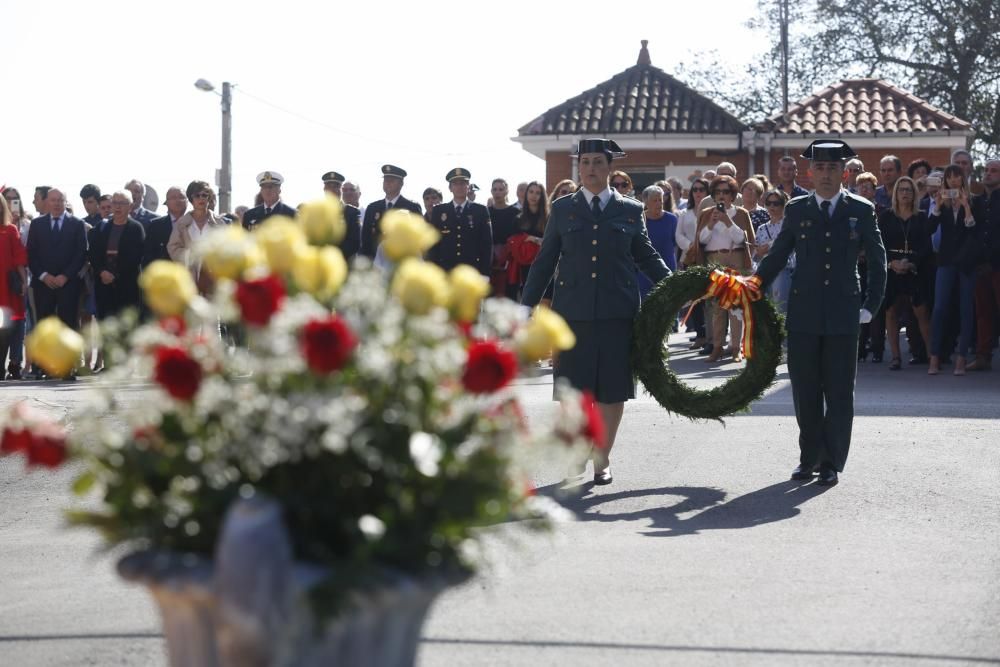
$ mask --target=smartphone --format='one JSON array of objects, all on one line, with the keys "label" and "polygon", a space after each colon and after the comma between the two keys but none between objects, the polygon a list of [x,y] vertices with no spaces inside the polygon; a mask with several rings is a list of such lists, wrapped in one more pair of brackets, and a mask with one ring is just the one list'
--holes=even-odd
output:
[{"label": "smartphone", "polygon": [[926,185],[930,187],[939,187],[942,185],[942,181],[941,177],[937,176],[928,176],[926,179]]},{"label": "smartphone", "polygon": [[718,202],[720,203],[717,203],[716,207],[720,212],[724,212],[725,210],[725,204],[722,202]]},{"label": "smartphone", "polygon": [[958,198],[959,194],[959,189],[947,189],[942,191],[942,196],[946,198],[954,199]]},{"label": "smartphone", "polygon": [[19,220],[22,214],[20,199],[13,199],[9,203],[12,212]]}]

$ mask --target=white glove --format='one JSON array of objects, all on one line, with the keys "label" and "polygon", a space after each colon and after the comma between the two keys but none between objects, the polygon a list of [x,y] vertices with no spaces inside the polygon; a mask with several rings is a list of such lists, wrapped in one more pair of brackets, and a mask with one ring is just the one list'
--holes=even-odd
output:
[{"label": "white glove", "polygon": [[859,321],[860,324],[870,323],[873,317],[871,312],[863,308],[860,310]]}]

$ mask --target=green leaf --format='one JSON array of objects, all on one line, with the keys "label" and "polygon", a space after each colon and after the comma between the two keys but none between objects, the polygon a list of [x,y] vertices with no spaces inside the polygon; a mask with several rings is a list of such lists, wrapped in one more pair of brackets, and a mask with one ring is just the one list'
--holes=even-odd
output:
[{"label": "green leaf", "polygon": [[72,486],[72,490],[74,494],[80,496],[84,495],[92,488],[96,481],[96,478],[92,472],[88,471],[80,475],[74,482]]}]

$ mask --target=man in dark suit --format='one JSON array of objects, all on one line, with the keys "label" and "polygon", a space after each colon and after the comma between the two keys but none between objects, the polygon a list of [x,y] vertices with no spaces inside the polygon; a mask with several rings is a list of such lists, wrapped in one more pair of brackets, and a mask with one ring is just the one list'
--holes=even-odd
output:
[{"label": "man in dark suit", "polygon": [[87,248],[85,226],[83,221],[66,213],[66,199],[63,191],[52,188],[45,199],[49,213],[31,221],[27,247],[29,265],[32,275],[32,288],[37,320],[56,314],[68,327],[79,330],[79,311],[81,280],[79,275],[86,261]]},{"label": "man in dark suit", "polygon": [[144,203],[146,192],[146,187],[142,182],[137,179],[133,179],[125,184],[125,189],[132,193],[133,199],[133,204],[129,216],[141,223],[145,229],[157,216],[155,212],[146,208],[143,203]]},{"label": "man in dark suit", "polygon": [[530,269],[522,295],[522,304],[534,307],[540,302],[558,267],[558,277],[554,280],[552,308],[564,318],[576,337],[576,346],[559,354],[554,376],[566,379],[574,388],[593,393],[606,425],[606,448],[594,450],[594,484],[610,484],[612,480],[609,457],[627,400],[636,397],[630,355],[633,321],[639,310],[640,298],[636,269],[640,270],[655,284],[671,273],[649,239],[641,203],[610,188],[609,183],[613,159],[625,155],[613,140],[593,138],[581,140],[577,147],[577,160],[582,188],[573,195],[560,198],[553,204],[540,250]]},{"label": "man in dark suit", "polygon": [[401,196],[401,191],[407,172],[396,166],[387,164],[382,166],[384,199],[378,200],[371,203],[365,208],[364,218],[362,228],[361,254],[374,260],[380,237],[380,220],[386,211],[393,208],[402,208],[413,212],[419,215],[422,213],[420,205]]},{"label": "man in dark suit", "polygon": [[345,176],[335,171],[328,171],[322,177],[325,192],[341,201],[343,207],[343,211],[346,228],[346,233],[339,246],[344,256],[348,261],[359,252],[361,244],[361,214],[360,209],[344,201],[342,195],[342,187],[345,182]]},{"label": "man in dark suit", "polygon": [[176,186],[171,186],[166,193],[166,206],[169,213],[165,216],[155,218],[146,229],[146,234],[142,262],[142,268],[157,260],[171,260],[166,246],[177,220],[185,214],[187,207],[187,200],[184,190]]},{"label": "man in dark suit", "polygon": [[[809,480],[818,467],[818,485],[831,486],[838,483],[838,473],[844,470],[852,435],[859,326],[870,321],[881,305],[886,285],[886,257],[872,202],[841,189],[845,160],[857,156],[847,144],[838,140],[815,140],[801,156],[810,160],[815,192],[792,200],[786,206],[782,229],[756,271],[765,288],[786,265],[790,253],[796,252],[796,265],[787,306],[788,366],[799,433],[800,460],[791,477],[796,480]],[[866,253],[867,289],[861,292],[857,259],[861,248]]]},{"label": "man in dark suit", "polygon": [[260,189],[262,204],[248,210],[243,218],[242,224],[245,229],[252,230],[273,215],[282,215],[295,218],[296,213],[295,209],[285,204],[280,200],[281,188],[283,177],[276,171],[266,171],[259,174],[256,179]]},{"label": "man in dark suit", "polygon": [[432,209],[429,222],[440,232],[440,239],[427,253],[427,260],[448,271],[460,264],[466,264],[476,268],[482,275],[490,277],[492,268],[492,228],[489,211],[486,207],[469,199],[471,173],[463,168],[454,168],[446,175],[453,198],[452,202],[439,204]]}]

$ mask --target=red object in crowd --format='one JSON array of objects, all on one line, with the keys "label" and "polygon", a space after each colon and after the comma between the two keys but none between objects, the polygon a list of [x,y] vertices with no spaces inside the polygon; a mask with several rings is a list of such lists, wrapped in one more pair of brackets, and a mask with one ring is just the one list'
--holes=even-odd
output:
[{"label": "red object in crowd", "polygon": [[302,352],[311,371],[318,374],[328,374],[342,368],[350,358],[358,342],[357,337],[341,317],[334,315],[321,319],[313,319],[305,325],[301,338]]},{"label": "red object in crowd", "polygon": [[463,386],[472,393],[491,393],[500,389],[513,380],[517,372],[517,359],[514,353],[500,346],[496,341],[487,340],[474,342],[469,346],[467,362],[462,378]]},{"label": "red object in crowd", "polygon": [[182,315],[173,315],[171,316],[165,316],[159,320],[159,325],[161,329],[171,334],[178,336],[182,336],[187,330],[186,322]]},{"label": "red object in crowd", "polygon": [[25,247],[21,242],[18,223],[16,220],[14,224],[0,225],[0,306],[9,309],[11,319],[16,321],[25,319],[25,299],[23,293],[14,291],[10,283],[9,274],[18,268],[27,266],[27,255]]},{"label": "red object in crowd", "polygon": [[243,320],[248,323],[257,326],[266,326],[285,298],[286,293],[284,285],[279,277],[271,274],[259,279],[238,281],[235,298],[241,309]]},{"label": "red object in crowd", "polygon": [[509,260],[507,264],[507,284],[520,285],[522,268],[530,266],[534,261],[540,249],[538,244],[530,240],[530,234],[521,233],[509,237],[507,241],[506,250]]},{"label": "red object in crowd", "polygon": [[154,379],[172,396],[180,400],[190,400],[197,392],[202,380],[203,370],[199,362],[191,357],[185,349],[178,347],[162,346],[156,349],[156,359],[154,373]]},{"label": "red object in crowd", "polygon": [[581,405],[585,416],[584,435],[594,443],[594,445],[600,449],[605,449],[607,445],[606,436],[606,427],[603,418],[592,393],[588,391],[584,391],[581,396]]}]

